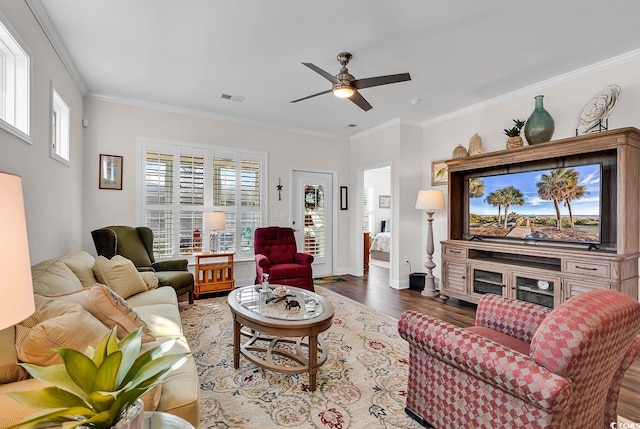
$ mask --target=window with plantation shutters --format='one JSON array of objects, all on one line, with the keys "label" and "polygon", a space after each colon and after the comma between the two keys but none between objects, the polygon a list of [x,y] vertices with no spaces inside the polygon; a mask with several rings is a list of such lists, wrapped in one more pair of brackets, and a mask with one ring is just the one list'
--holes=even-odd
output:
[{"label": "window with plantation shutters", "polygon": [[204,231],[203,214],[209,211],[224,211],[226,215],[226,229],[218,231],[219,251],[236,253],[236,260],[253,258],[253,237],[255,229],[261,226],[264,218],[264,182],[265,154],[259,153],[224,150],[215,147],[150,141],[141,141],[141,148],[145,161],[142,194],[142,213],[146,223],[154,232],[154,251],[158,259],[178,256],[189,257],[195,253],[209,251],[209,231]]},{"label": "window with plantation shutters", "polygon": [[326,230],[325,226],[327,213],[325,209],[325,191],[324,186],[318,185],[306,184],[304,187],[305,200],[304,227],[304,251],[316,257],[324,257],[326,245]]},{"label": "window with plantation shutters", "polygon": [[180,203],[191,205],[204,205],[204,157],[198,156],[180,155],[180,173],[179,177],[180,183]]},{"label": "window with plantation shutters", "polygon": [[213,178],[212,182],[213,204],[216,206],[234,206],[236,199],[236,163],[235,159],[231,159],[219,157],[213,157]]},{"label": "window with plantation shutters", "polygon": [[370,229],[373,222],[373,203],[372,205],[373,197],[373,192],[372,188],[365,187],[363,190],[363,232],[374,232]]},{"label": "window with plantation shutters", "polygon": [[173,154],[156,151],[147,151],[145,158],[145,172],[144,191],[146,206],[144,217],[146,221],[146,225],[154,231],[154,255],[159,259],[174,256],[173,231],[173,178],[174,174],[173,167]]}]

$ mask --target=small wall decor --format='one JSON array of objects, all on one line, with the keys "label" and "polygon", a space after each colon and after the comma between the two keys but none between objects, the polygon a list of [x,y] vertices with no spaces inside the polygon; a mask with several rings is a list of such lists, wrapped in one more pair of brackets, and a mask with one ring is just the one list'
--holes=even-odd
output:
[{"label": "small wall decor", "polygon": [[463,146],[459,145],[455,147],[452,154],[452,158],[456,159],[459,158],[463,158],[469,156],[468,150]]},{"label": "small wall decor", "polygon": [[281,201],[281,192],[283,188],[283,185],[281,183],[281,178],[279,178],[278,181],[278,185],[276,186],[278,193],[278,201]]},{"label": "small wall decor", "polygon": [[123,157],[115,155],[99,154],[99,189],[122,190],[123,161]]},{"label": "small wall decor", "polygon": [[[585,105],[580,116],[579,124],[576,130],[576,135],[585,133],[606,131],[608,128],[608,118],[615,107],[617,103],[621,89],[619,86],[614,84],[606,87]],[[606,123],[603,125],[603,120]]]},{"label": "small wall decor", "polygon": [[390,208],[391,204],[391,196],[389,195],[380,195],[379,198],[379,208]]},{"label": "small wall decor", "polygon": [[482,140],[476,132],[471,138],[469,144],[468,154],[471,156],[480,154],[484,153],[484,150],[482,144]]},{"label": "small wall decor", "polygon": [[347,186],[340,186],[340,210],[348,210],[348,190]]},{"label": "small wall decor", "polygon": [[431,182],[431,186],[446,185],[448,182],[448,167],[445,161],[432,161]]}]

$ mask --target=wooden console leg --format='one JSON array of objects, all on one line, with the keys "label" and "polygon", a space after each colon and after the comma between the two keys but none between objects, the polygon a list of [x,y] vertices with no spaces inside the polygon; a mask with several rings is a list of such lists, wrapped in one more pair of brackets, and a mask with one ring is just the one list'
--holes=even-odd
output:
[{"label": "wooden console leg", "polygon": [[309,369],[309,387],[311,391],[315,391],[317,382],[316,379],[317,378],[318,364],[317,360],[318,356],[318,341],[317,334],[313,335],[310,335],[308,339],[309,343],[308,342],[309,363],[308,361]]}]

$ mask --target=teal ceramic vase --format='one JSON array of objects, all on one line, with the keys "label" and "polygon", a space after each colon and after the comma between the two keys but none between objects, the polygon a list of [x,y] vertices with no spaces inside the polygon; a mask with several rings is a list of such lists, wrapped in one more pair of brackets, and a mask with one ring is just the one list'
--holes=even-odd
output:
[{"label": "teal ceramic vase", "polygon": [[553,135],[555,128],[554,120],[548,112],[544,108],[542,95],[535,96],[535,109],[526,122],[524,129],[524,134],[528,143],[531,145],[550,141]]}]

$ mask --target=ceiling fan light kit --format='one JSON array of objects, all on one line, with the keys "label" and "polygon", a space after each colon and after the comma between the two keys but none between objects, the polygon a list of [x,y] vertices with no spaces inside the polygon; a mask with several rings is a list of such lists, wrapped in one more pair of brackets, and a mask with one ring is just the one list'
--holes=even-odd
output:
[{"label": "ceiling fan light kit", "polygon": [[357,79],[349,73],[347,66],[353,55],[347,52],[342,52],[336,56],[341,65],[340,72],[334,76],[323,70],[311,63],[301,63],[316,72],[332,83],[332,89],[324,91],[291,101],[293,103],[305,100],[313,97],[331,92],[338,98],[347,98],[366,112],[372,108],[372,105],[357,91],[366,88],[411,80],[410,74],[406,73],[374,77],[362,79]]},{"label": "ceiling fan light kit", "polygon": [[335,85],[333,89],[333,93],[336,97],[341,98],[348,98],[354,95],[355,91],[355,89],[349,85],[339,84],[341,85]]}]

